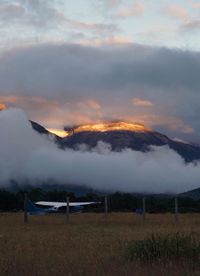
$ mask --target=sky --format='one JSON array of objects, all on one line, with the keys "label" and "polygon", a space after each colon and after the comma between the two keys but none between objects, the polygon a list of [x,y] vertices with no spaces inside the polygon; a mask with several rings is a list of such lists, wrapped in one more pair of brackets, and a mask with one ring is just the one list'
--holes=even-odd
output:
[{"label": "sky", "polygon": [[107,120],[126,120],[145,124],[172,137],[196,142],[200,142],[200,120],[199,116],[200,102],[200,39],[200,1],[184,0],[164,1],[152,0],[83,0],[66,1],[62,0],[0,0],[0,109],[17,107],[23,109],[30,119],[37,121],[48,128],[61,129],[68,125],[80,124],[92,122],[101,122]]}]

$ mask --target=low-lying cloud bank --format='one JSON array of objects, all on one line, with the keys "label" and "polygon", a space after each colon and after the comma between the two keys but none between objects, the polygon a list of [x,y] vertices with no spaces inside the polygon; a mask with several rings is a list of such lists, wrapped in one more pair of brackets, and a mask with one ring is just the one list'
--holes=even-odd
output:
[{"label": "low-lying cloud bank", "polygon": [[157,193],[174,192],[172,193],[182,192],[199,187],[200,171],[200,166],[192,164],[186,165],[180,156],[175,152],[167,147],[154,147],[152,152],[145,153],[128,150],[118,153],[110,152],[109,147],[101,142],[92,152],[80,151],[74,151],[70,149],[62,150],[55,145],[50,138],[40,135],[33,130],[24,112],[18,109],[10,109],[0,112],[0,187],[5,187],[9,186],[10,180],[14,179],[21,183],[28,182],[35,186],[39,183],[53,179],[57,184],[73,183],[76,185],[85,185],[97,190],[101,190],[131,192],[150,192]]}]

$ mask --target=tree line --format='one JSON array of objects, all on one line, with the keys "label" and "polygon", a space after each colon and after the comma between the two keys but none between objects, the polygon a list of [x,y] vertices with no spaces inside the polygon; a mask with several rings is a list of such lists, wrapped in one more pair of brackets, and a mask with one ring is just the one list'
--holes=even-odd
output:
[{"label": "tree line", "polygon": [[[101,195],[93,193],[89,193],[83,196],[77,196],[72,192],[68,192],[64,190],[57,190],[55,189],[46,191],[40,188],[34,188],[27,191],[23,190],[20,190],[16,192],[9,191],[2,189],[0,191],[0,211],[16,211],[23,210],[24,202],[24,195],[26,191],[30,200],[34,202],[39,201],[53,201],[66,202],[66,197],[68,196],[71,202],[76,201],[93,201],[102,202],[102,204],[91,206],[85,207],[84,211],[91,212],[100,212],[104,211],[104,195]],[[116,192],[108,195],[108,210],[112,212],[135,212],[135,210],[142,208],[142,198],[144,195],[139,195],[128,193],[122,193]],[[174,197],[169,195],[145,195],[146,200],[146,208],[147,212],[152,213],[157,213],[174,212]],[[187,197],[178,197],[179,207],[179,211],[183,213],[186,212],[200,212],[200,200],[195,200],[191,198]]]}]

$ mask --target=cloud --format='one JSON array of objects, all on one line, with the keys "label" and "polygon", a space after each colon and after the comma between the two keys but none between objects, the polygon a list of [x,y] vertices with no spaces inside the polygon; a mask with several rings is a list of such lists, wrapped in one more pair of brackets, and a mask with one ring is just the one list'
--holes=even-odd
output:
[{"label": "cloud", "polygon": [[[83,123],[108,119],[127,119],[144,123],[152,127],[165,125],[165,133],[178,137],[171,126],[175,126],[179,131],[185,126],[192,128],[196,133],[200,133],[200,123],[198,115],[200,98],[199,92],[200,86],[199,72],[200,68],[200,53],[175,49],[147,47],[135,44],[105,45],[100,48],[96,47],[67,44],[60,45],[43,45],[13,50],[5,53],[0,58],[0,102],[12,107],[20,107],[25,109],[31,119],[38,121],[47,126],[53,128],[75,123]],[[147,100],[155,105],[145,109],[140,106],[133,106],[132,98]],[[96,102],[101,108],[93,108],[91,101]],[[184,135],[178,138],[186,140],[189,138]],[[196,134],[191,139],[199,140],[198,135]]]},{"label": "cloud", "polygon": [[200,2],[196,3],[192,3],[192,7],[195,9],[200,9]]},{"label": "cloud", "polygon": [[117,27],[113,24],[109,24],[92,22],[87,22],[75,20],[67,16],[63,8],[63,1],[59,0],[52,1],[44,0],[33,0],[35,1],[30,0],[26,1],[26,5],[23,0],[18,0],[21,4],[19,5],[23,5],[27,12],[26,19],[29,23],[39,27],[39,28],[44,27],[49,27],[47,26],[54,27],[51,25],[61,26],[64,28],[72,28],[75,30],[83,30],[99,32],[101,33],[117,31]]},{"label": "cloud", "polygon": [[57,9],[57,5],[55,5],[59,3],[59,0],[55,2],[51,2],[46,0],[36,0],[32,1],[30,0],[26,1],[20,0],[12,0],[8,2],[10,3],[1,3],[0,6],[0,17],[1,23],[5,23],[7,26],[9,23],[13,24],[13,20],[15,20],[15,24],[26,24],[41,28],[48,25],[48,26],[52,26],[56,22],[58,24],[62,21],[64,20],[64,15]]},{"label": "cloud", "polygon": [[[165,10],[165,12],[172,17],[176,18],[174,19],[178,19],[182,22],[178,29],[181,33],[192,33],[200,30],[200,21],[198,17],[191,16],[187,10],[182,6],[174,4],[173,5],[169,5]],[[194,9],[198,9],[199,5],[199,3],[193,3],[192,6]]]},{"label": "cloud", "polygon": [[20,3],[12,2],[14,3],[5,3],[0,5],[0,19],[1,21],[5,21],[9,20],[13,21],[25,15],[26,10],[25,9]]},{"label": "cloud", "polygon": [[132,99],[133,105],[143,107],[149,107],[153,106],[153,103],[150,101],[138,98],[134,98]]},{"label": "cloud", "polygon": [[104,34],[110,35],[118,31],[118,27],[114,24],[96,23],[83,22],[74,20],[67,18],[65,18],[65,23],[71,27],[75,29],[82,30],[92,31],[98,34]]},{"label": "cloud", "polygon": [[35,132],[31,127],[24,112],[16,109],[10,109],[5,111],[0,111],[0,130],[4,129],[0,133],[0,187],[9,187],[9,180],[16,180],[21,185],[28,183],[36,186],[48,181],[63,184],[69,183],[75,185],[85,185],[97,190],[103,191],[144,192],[153,192],[157,193],[166,192],[181,192],[199,187],[199,182],[200,174],[199,165],[190,164],[186,165],[180,156],[173,151],[166,147],[154,147],[151,152],[145,153],[127,150],[121,153],[118,152],[114,153],[110,152],[110,147],[106,144],[100,143],[91,153],[84,150],[74,151],[69,149],[65,150],[58,149],[51,139],[49,140],[46,136],[42,136]]},{"label": "cloud", "polygon": [[105,5],[106,9],[107,7],[112,8],[116,8],[120,3],[121,5],[122,0],[98,0],[99,3]]},{"label": "cloud", "polygon": [[93,100],[89,100],[84,104],[86,104],[91,108],[97,110],[101,109],[101,107],[99,103],[97,101]]},{"label": "cloud", "polygon": [[7,108],[5,104],[1,103],[0,104],[0,111],[5,110]]},{"label": "cloud", "polygon": [[128,45],[132,44],[131,39],[125,36],[111,35],[110,36],[108,35],[107,37],[93,38],[82,38],[79,40],[79,44],[85,46],[97,47],[102,46],[104,47],[105,45],[108,46],[116,46],[120,47],[121,46]]},{"label": "cloud", "polygon": [[190,16],[188,12],[183,6],[175,4],[171,4],[166,7],[165,12],[170,16],[176,19],[178,19],[184,22],[187,22],[189,20]]},{"label": "cloud", "polygon": [[180,30],[180,31],[188,33],[199,31],[200,31],[200,20],[198,19],[193,19],[191,20],[186,23],[181,25]]},{"label": "cloud", "polygon": [[121,10],[117,12],[116,17],[123,18],[125,18],[139,15],[143,15],[144,13],[145,8],[143,4],[139,3],[136,3],[134,4],[130,7],[129,8],[121,9]]},{"label": "cloud", "polygon": [[92,122],[94,120],[98,121],[101,116],[102,116],[100,103],[92,99],[84,100],[86,101],[67,102],[67,101],[51,100],[44,98],[39,97],[17,96],[0,96],[0,100],[2,109],[7,106],[11,107],[19,107],[23,109],[28,111],[33,110],[38,110],[34,117],[32,112],[28,112],[30,115],[30,119],[33,119],[41,123],[45,121],[45,126],[49,128],[63,128],[67,122],[69,124],[79,124]]},{"label": "cloud", "polygon": [[52,42],[53,44],[56,40],[57,43],[65,41],[76,41],[83,40],[87,38],[100,39],[102,38],[107,39],[115,35],[120,32],[119,27],[113,23],[105,23],[103,19],[93,20],[83,19],[77,19],[77,17],[68,11],[65,6],[65,1],[61,0],[47,1],[49,0],[29,0],[25,1],[21,0],[13,0],[0,3],[0,22],[1,28],[0,32],[1,38],[0,49],[6,49],[33,44]]}]

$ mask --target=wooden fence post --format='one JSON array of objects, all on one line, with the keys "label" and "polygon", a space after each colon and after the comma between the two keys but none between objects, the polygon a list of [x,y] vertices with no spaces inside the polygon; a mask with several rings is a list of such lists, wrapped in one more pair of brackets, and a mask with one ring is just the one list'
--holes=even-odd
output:
[{"label": "wooden fence post", "polygon": [[179,215],[178,204],[178,199],[176,196],[175,201],[175,219],[178,224],[179,219]]},{"label": "wooden fence post", "polygon": [[108,211],[108,198],[109,197],[105,196],[105,202],[104,200],[105,206],[105,214],[107,217]]},{"label": "wooden fence post", "polygon": [[67,195],[66,202],[66,222],[69,223],[69,216],[70,212],[69,203],[69,198]]},{"label": "wooden fence post", "polygon": [[28,201],[28,197],[26,192],[24,195],[24,223],[27,224],[28,222],[28,211],[27,209],[28,205],[27,207]]},{"label": "wooden fence post", "polygon": [[144,196],[142,199],[142,204],[143,208],[142,206],[143,211],[142,215],[143,213],[143,220],[147,219],[146,218],[146,200]]}]

